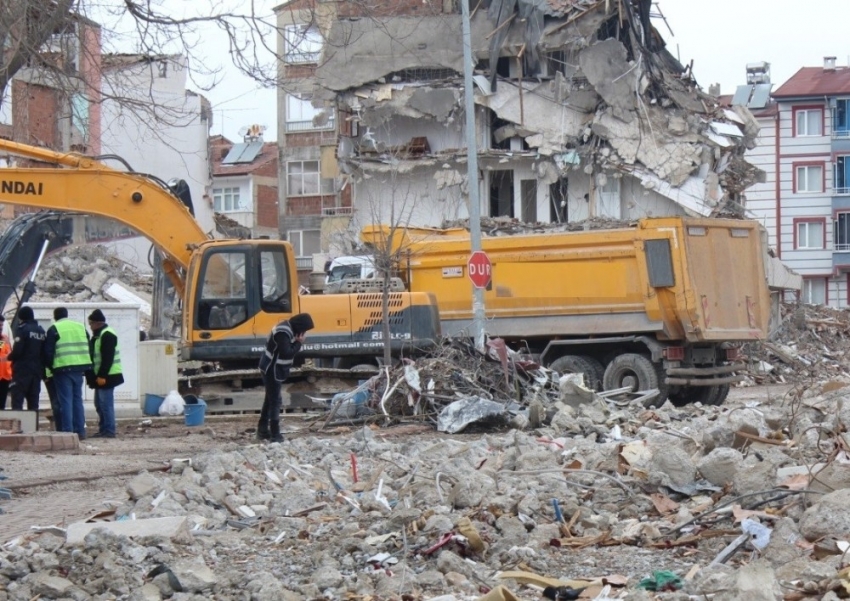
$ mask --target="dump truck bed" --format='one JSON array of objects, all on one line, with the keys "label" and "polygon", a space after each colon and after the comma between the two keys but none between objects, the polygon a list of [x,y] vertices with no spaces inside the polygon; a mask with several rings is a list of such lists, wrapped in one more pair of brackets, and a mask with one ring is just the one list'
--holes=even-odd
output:
[{"label": "dump truck bed", "polygon": [[[511,338],[539,338],[653,334],[659,340],[685,340],[690,342],[759,340],[766,335],[769,316],[769,293],[766,285],[759,224],[743,220],[662,218],[641,220],[635,228],[486,237],[481,242],[493,265],[491,284],[485,292],[486,328],[489,335]],[[472,317],[471,288],[466,265],[470,252],[469,235],[465,230],[412,229],[395,238],[394,246],[405,251],[401,272],[411,291],[434,293],[437,297],[444,334],[459,335],[469,331]],[[366,242],[381,234],[378,228],[362,232]]]}]

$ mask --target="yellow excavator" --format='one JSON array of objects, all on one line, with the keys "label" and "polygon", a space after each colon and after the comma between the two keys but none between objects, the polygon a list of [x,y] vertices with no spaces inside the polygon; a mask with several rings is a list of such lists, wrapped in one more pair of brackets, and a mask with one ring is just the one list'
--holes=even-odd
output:
[{"label": "yellow excavator", "polygon": [[361,364],[376,364],[387,342],[395,355],[419,353],[433,347],[441,332],[435,298],[429,293],[390,293],[390,341],[383,340],[381,293],[338,295],[299,295],[295,257],[289,242],[265,239],[227,240],[208,238],[182,200],[163,182],[153,176],[114,169],[102,162],[102,158],[63,153],[0,139],[0,153],[23,157],[28,165],[0,168],[0,202],[101,216],[121,222],[149,239],[163,253],[162,267],[182,299],[182,360],[215,361],[232,368],[254,366],[268,333],[275,324],[297,312],[310,312],[316,325],[303,348],[303,357],[319,359],[326,367],[347,368]]}]

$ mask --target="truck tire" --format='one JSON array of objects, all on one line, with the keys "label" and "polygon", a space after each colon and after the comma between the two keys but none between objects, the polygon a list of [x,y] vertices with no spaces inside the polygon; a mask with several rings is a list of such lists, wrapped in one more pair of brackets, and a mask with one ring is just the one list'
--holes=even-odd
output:
[{"label": "truck tire", "polygon": [[711,388],[712,393],[704,403],[704,404],[718,406],[723,404],[729,394],[731,386],[728,384],[722,384]]},{"label": "truck tire", "polygon": [[719,406],[723,403],[728,395],[730,388],[729,384],[714,386],[700,386],[680,387],[676,392],[669,395],[670,400],[675,406],[680,407],[693,403],[699,402],[705,405]]},{"label": "truck tire", "polygon": [[627,353],[616,356],[606,367],[603,378],[603,390],[613,390],[630,386],[633,392],[659,389],[659,396],[649,401],[650,405],[659,406],[664,403],[667,397],[667,389],[659,375],[659,371],[648,357],[634,353]]},{"label": "truck tire", "polygon": [[549,368],[561,374],[567,374],[580,373],[584,374],[585,382],[586,386],[593,390],[598,390],[602,382],[603,368],[600,362],[588,356],[566,355],[557,359],[550,364]]}]

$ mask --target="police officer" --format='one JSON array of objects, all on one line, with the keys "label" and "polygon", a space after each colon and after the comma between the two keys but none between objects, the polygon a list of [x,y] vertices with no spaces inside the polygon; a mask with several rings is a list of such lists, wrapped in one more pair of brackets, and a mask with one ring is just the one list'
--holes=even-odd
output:
[{"label": "police officer", "polygon": [[257,439],[275,442],[284,442],[280,430],[281,384],[287,378],[295,356],[300,349],[306,333],[314,327],[313,320],[309,314],[301,313],[281,322],[274,327],[268,336],[264,352],[260,359],[259,367],[263,375],[265,394],[257,431]]},{"label": "police officer", "polygon": [[92,332],[92,337],[90,341],[90,354],[92,361],[92,371],[89,375],[89,386],[94,389],[94,403],[99,419],[98,432],[91,437],[116,438],[116,426],[114,406],[114,388],[124,382],[117,333],[107,323],[102,310],[96,309],[88,316],[89,325]]},{"label": "police officer", "polygon": [[13,410],[22,410],[25,398],[28,410],[38,411],[40,389],[44,366],[43,355],[43,349],[45,342],[45,330],[35,321],[33,309],[28,306],[23,306],[18,313],[19,324],[15,333],[14,344],[11,352],[8,358],[12,364],[12,374],[11,397]]},{"label": "police officer", "polygon": [[69,319],[67,308],[59,307],[54,310],[54,323],[48,330],[44,347],[45,363],[52,373],[61,415],[61,432],[76,432],[81,441],[86,438],[85,418],[82,392],[84,373],[91,369],[91,359],[89,353],[89,336],[83,324]]}]

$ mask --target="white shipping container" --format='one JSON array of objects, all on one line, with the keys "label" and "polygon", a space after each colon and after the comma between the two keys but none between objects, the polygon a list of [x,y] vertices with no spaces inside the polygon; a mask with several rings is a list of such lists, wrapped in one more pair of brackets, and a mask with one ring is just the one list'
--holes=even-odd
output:
[{"label": "white shipping container", "polygon": [[[128,408],[132,414],[138,414],[139,398],[139,354],[140,334],[139,305],[135,304],[103,302],[82,302],[80,303],[26,303],[33,309],[36,319],[46,332],[53,323],[53,310],[58,307],[67,307],[69,319],[83,323],[89,333],[88,316],[95,309],[100,309],[104,314],[108,323],[117,333],[123,373],[125,382],[115,389],[116,412],[119,416],[128,414]],[[84,398],[87,416],[94,412],[93,407],[94,391],[84,385]],[[41,408],[49,409],[50,405],[46,391],[43,386],[39,403]]]}]

